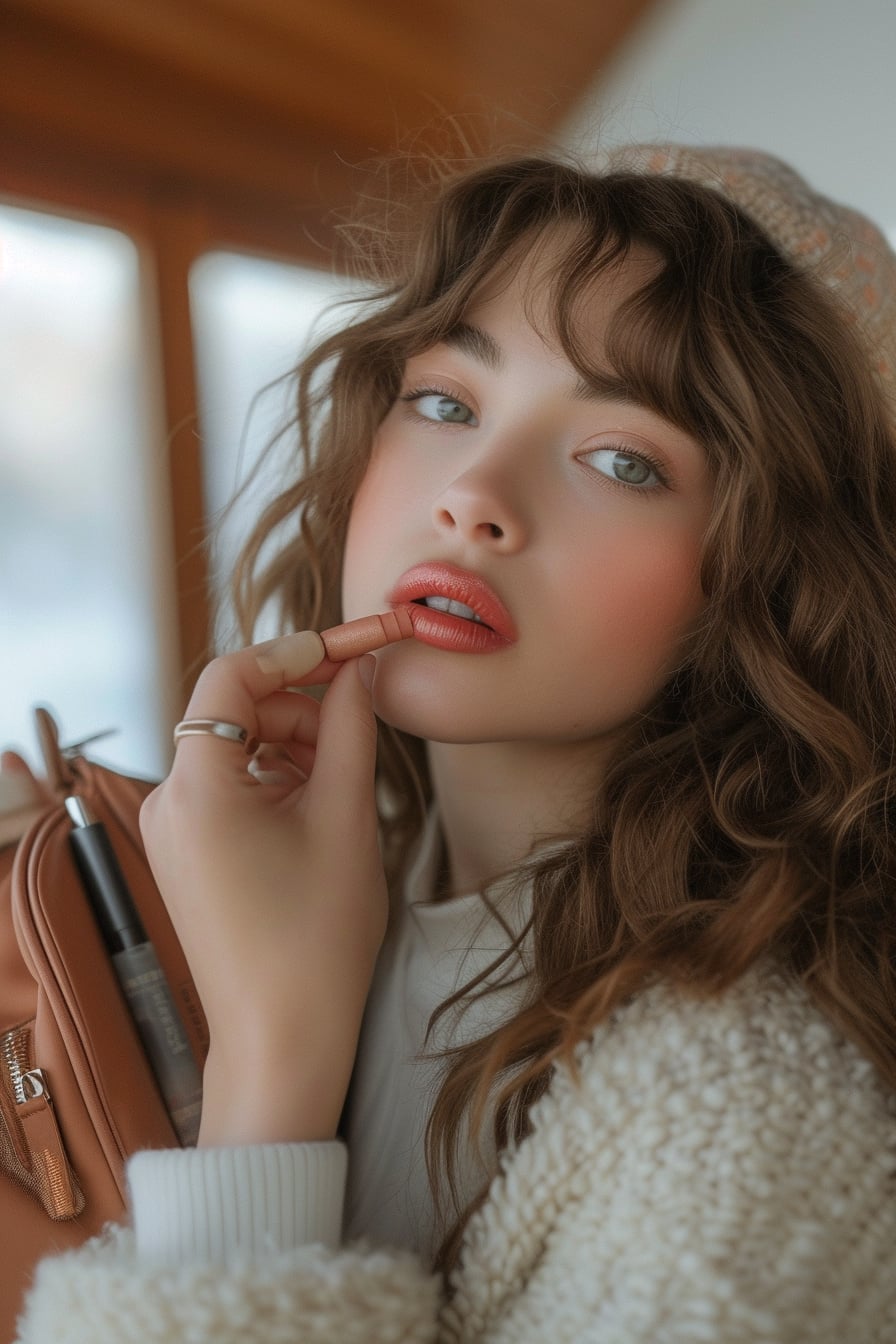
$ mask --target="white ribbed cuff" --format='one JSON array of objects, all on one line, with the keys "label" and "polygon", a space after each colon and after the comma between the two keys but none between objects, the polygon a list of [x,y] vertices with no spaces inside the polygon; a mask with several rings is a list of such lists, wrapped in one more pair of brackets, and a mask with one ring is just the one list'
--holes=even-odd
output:
[{"label": "white ribbed cuff", "polygon": [[136,1154],[128,1163],[127,1171],[138,1256],[169,1266],[198,1261],[226,1263],[231,1257],[266,1256],[312,1242],[337,1247],[340,1241],[348,1153],[342,1142],[331,1142],[149,1151]]}]

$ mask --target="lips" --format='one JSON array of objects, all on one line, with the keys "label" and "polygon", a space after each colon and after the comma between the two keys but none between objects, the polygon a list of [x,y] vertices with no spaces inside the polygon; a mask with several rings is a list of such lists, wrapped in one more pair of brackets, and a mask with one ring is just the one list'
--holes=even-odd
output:
[{"label": "lips", "polygon": [[[512,617],[485,579],[480,576],[447,563],[428,562],[407,570],[388,597],[391,604],[413,604],[412,615],[416,639],[436,647],[457,652],[497,652],[515,642],[518,636]],[[457,603],[473,612],[476,619],[423,605],[423,598],[439,598],[439,605]]]}]

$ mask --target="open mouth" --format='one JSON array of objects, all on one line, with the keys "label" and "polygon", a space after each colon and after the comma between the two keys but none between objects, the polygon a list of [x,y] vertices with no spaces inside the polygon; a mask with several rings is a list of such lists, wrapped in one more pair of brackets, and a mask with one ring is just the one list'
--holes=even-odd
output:
[{"label": "open mouth", "polygon": [[447,650],[462,652],[497,652],[514,644],[519,637],[512,616],[485,577],[446,561],[427,561],[414,566],[403,574],[388,597],[390,604],[411,604],[414,609],[414,627],[417,640]]},{"label": "open mouth", "polygon": [[438,594],[434,594],[415,599],[415,604],[461,618],[484,626],[487,630],[492,628],[470,607],[462,603]]}]

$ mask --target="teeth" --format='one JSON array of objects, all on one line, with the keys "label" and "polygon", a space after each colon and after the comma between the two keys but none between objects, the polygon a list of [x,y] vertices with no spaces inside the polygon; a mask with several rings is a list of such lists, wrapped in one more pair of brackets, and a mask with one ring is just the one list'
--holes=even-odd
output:
[{"label": "teeth", "polygon": [[478,623],[483,623],[480,617],[469,607],[461,603],[440,595],[431,595],[422,599],[423,604],[430,608],[460,617]]}]

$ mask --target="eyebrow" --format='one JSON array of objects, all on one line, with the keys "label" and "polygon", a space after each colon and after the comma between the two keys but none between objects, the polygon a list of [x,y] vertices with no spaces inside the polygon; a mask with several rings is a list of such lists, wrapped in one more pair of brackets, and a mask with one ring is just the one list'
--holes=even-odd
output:
[{"label": "eyebrow", "polygon": [[476,359],[495,372],[504,368],[504,354],[499,344],[489,333],[478,327],[459,321],[443,338],[444,343]]}]

